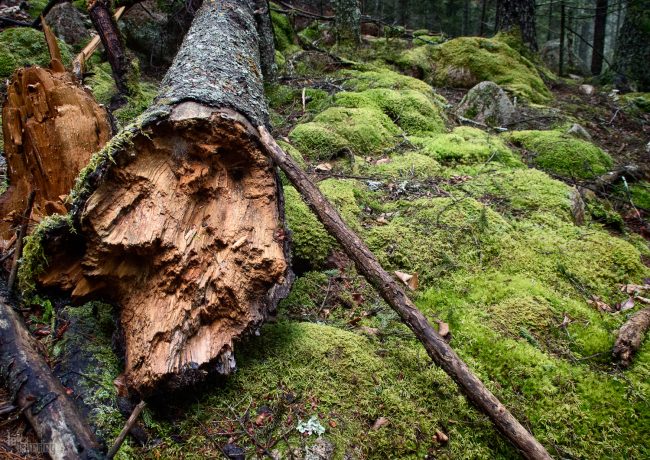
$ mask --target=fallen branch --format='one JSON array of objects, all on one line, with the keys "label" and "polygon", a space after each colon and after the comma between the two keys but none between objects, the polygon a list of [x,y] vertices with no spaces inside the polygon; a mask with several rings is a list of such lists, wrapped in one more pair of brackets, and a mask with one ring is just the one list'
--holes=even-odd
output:
[{"label": "fallen branch", "polygon": [[[101,42],[100,36],[96,34],[75,58],[72,64],[72,69],[73,73],[80,82],[83,83],[83,74],[85,70],[85,63],[90,58]],[[115,21],[119,20],[127,8],[124,6],[120,6],[116,11],[113,17]]]},{"label": "fallen branch", "polygon": [[395,279],[384,270],[374,255],[360,238],[344,223],[339,214],[295,162],[278,145],[264,126],[259,126],[258,130],[261,142],[269,155],[286,175],[315,213],[328,231],[339,243],[361,272],[414,333],[423,345],[434,362],[444,370],[459,386],[461,390],[476,407],[490,418],[502,435],[506,438],[528,459],[552,459],[547,451],[515,418],[470,370],[415,306]]},{"label": "fallen branch", "polygon": [[620,328],[618,337],[613,348],[613,357],[620,363],[621,367],[626,368],[631,364],[633,356],[641,346],[645,335],[650,327],[650,307],[639,311],[632,315],[626,323]]},{"label": "fallen branch", "polygon": [[17,276],[19,261],[22,255],[23,245],[23,240],[26,235],[36,194],[35,191],[31,191],[28,197],[26,209],[23,215],[23,217],[16,242],[16,248],[8,281],[8,291],[11,292]]},{"label": "fallen branch", "polygon": [[21,409],[43,445],[53,460],[73,460],[95,458],[101,458],[97,443],[93,434],[73,403],[66,395],[65,389],[52,373],[44,358],[38,351],[38,344],[28,331],[22,320],[4,298],[0,295],[0,376],[6,383],[14,399],[14,404]]},{"label": "fallen branch", "polygon": [[135,424],[140,414],[146,405],[146,401],[141,401],[134,409],[122,430],[116,439],[113,445],[107,454],[106,459],[108,460],[112,460],[119,450],[126,437]]}]

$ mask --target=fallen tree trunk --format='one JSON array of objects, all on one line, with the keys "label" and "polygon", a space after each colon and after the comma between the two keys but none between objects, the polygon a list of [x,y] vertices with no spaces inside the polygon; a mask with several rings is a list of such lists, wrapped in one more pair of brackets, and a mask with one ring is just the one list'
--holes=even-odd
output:
[{"label": "fallen tree trunk", "polygon": [[77,83],[72,75],[64,70],[60,62],[55,58],[51,69],[33,67],[20,69],[15,72],[7,88],[7,97],[2,109],[2,124],[9,188],[0,198],[0,240],[9,240],[25,208],[30,191],[36,191],[33,215],[35,219],[55,213],[66,214],[67,210],[63,202],[72,187],[79,172],[88,162],[93,153],[102,148],[111,136],[110,122],[106,111],[96,102],[91,94]]},{"label": "fallen tree trunk", "polygon": [[634,313],[621,328],[613,349],[613,358],[618,361],[623,368],[627,368],[631,363],[634,356],[641,346],[646,333],[650,328],[650,307]]},{"label": "fallen tree trunk", "polygon": [[38,344],[27,330],[22,320],[4,298],[0,294],[0,376],[6,383],[17,406],[22,409],[24,414],[35,431],[44,449],[55,460],[99,459],[103,457],[94,436],[77,410],[74,404],[66,395],[66,390],[52,374],[49,367],[38,350]]},{"label": "fallen tree trunk", "polygon": [[[120,320],[125,342],[125,373],[129,387],[145,395],[164,389],[177,388],[199,380],[212,371],[228,374],[234,367],[233,342],[246,333],[253,332],[288,291],[291,279],[281,190],[276,170],[242,122],[249,119],[260,125],[267,120],[253,2],[228,1],[204,2],[163,82],[157,104],[106,147],[78,187],[72,213],[76,224],[76,243],[62,244],[60,252],[49,252],[50,266],[40,279],[44,285],[67,289],[75,299],[108,298],[121,306]],[[79,257],[70,258],[71,246],[86,248]]]},{"label": "fallen tree trunk", "polygon": [[528,459],[550,459],[548,452],[517,420],[507,409],[485,386],[473,373],[415,306],[395,279],[384,270],[374,255],[361,239],[345,224],[338,213],[294,160],[281,149],[263,125],[259,127],[260,138],[268,153],[293,184],[330,234],[334,236],[343,249],[354,262],[359,270],[378,291],[386,301],[399,315],[404,323],[409,327],[424,346],[432,360],[446,372],[457,384],[474,406],[489,417],[500,432]]}]

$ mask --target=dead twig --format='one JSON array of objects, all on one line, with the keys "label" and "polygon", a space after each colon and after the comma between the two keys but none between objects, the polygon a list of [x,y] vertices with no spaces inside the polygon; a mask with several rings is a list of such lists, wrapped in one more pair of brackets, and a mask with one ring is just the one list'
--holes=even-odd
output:
[{"label": "dead twig", "polygon": [[11,292],[16,279],[19,261],[22,255],[23,245],[23,240],[26,235],[36,193],[35,191],[31,191],[27,200],[27,205],[19,231],[18,237],[16,241],[14,260],[13,261],[8,281],[7,290]]},{"label": "dead twig", "polygon": [[141,401],[134,409],[126,423],[124,427],[118,436],[113,445],[107,454],[106,458],[110,460],[116,455],[118,451],[125,439],[128,434],[135,424],[140,414],[146,405],[146,401]]}]

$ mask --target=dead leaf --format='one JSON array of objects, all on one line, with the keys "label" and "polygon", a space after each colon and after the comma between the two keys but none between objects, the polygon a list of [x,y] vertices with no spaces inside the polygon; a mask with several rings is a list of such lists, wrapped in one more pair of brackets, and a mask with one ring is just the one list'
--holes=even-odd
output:
[{"label": "dead leaf", "polygon": [[117,390],[118,396],[124,397],[128,395],[128,392],[126,384],[126,378],[124,374],[120,374],[119,376],[114,379],[113,383],[115,386]]},{"label": "dead leaf", "polygon": [[375,336],[379,334],[379,329],[365,326],[360,326],[359,329],[364,333],[371,336]]},{"label": "dead leaf", "polygon": [[623,302],[621,302],[618,309],[621,311],[625,311],[634,308],[635,303],[634,299],[631,295],[628,299]]},{"label": "dead leaf", "polygon": [[562,322],[560,326],[562,328],[566,328],[571,322],[571,321],[567,315],[565,314]]},{"label": "dead leaf", "polygon": [[320,163],[322,164],[318,164],[315,168],[316,171],[323,172],[328,172],[332,170],[332,165],[329,163]]},{"label": "dead leaf", "polygon": [[602,301],[599,297],[594,295],[588,302],[591,305],[595,307],[600,311],[603,312],[613,312],[613,309],[606,303]]},{"label": "dead leaf", "polygon": [[650,285],[644,284],[645,285],[629,284],[625,284],[627,285],[622,285],[621,290],[621,292],[624,292],[628,294],[636,294],[650,290]]},{"label": "dead leaf", "polygon": [[635,299],[645,304],[650,304],[650,299],[640,296],[636,296]]},{"label": "dead leaf", "polygon": [[375,164],[378,165],[391,163],[392,160],[389,158],[383,158],[378,160],[377,160]]},{"label": "dead leaf", "polygon": [[352,298],[355,304],[357,305],[361,305],[365,300],[364,296],[360,293],[353,293],[352,296]]},{"label": "dead leaf", "polygon": [[337,426],[337,422],[333,420],[330,420],[329,422],[329,426],[333,428],[336,428]]},{"label": "dead leaf", "polygon": [[436,441],[443,444],[448,442],[449,439],[447,435],[443,432],[439,430],[436,430],[435,437]]},{"label": "dead leaf", "polygon": [[372,427],[372,430],[377,430],[386,425],[389,424],[389,420],[387,418],[383,417],[379,417],[374,423]]},{"label": "dead leaf", "polygon": [[381,214],[376,220],[376,222],[382,225],[386,225],[389,223],[386,219],[384,214]]},{"label": "dead leaf", "polygon": [[419,284],[418,277],[417,273],[413,274],[410,274],[398,271],[393,272],[397,277],[399,279],[408,287],[412,290],[416,290]]},{"label": "dead leaf", "polygon": [[450,329],[448,324],[442,321],[437,321],[439,327],[438,334],[444,338],[450,334]]}]

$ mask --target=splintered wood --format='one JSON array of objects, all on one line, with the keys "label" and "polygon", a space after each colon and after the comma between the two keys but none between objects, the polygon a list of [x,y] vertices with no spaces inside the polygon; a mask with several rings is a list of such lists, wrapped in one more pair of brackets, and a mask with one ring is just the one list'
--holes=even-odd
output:
[{"label": "splintered wood", "polygon": [[288,266],[283,239],[283,220],[275,171],[270,162],[240,125],[217,114],[195,119],[197,103],[185,103],[176,107],[171,117],[157,124],[148,132],[135,138],[123,161],[114,166],[88,200],[81,219],[87,250],[77,267],[67,270],[77,278],[64,283],[74,287],[72,296],[78,298],[98,297],[109,298],[121,305],[121,318],[126,348],[126,376],[131,387],[145,393],[164,386],[174,388],[198,379],[210,369],[226,375],[234,363],[231,352],[234,339],[264,321],[268,306],[275,304],[276,286],[284,284]]},{"label": "splintered wood", "polygon": [[7,99],[2,110],[2,119],[9,188],[0,198],[0,240],[10,239],[26,204],[30,191],[37,191],[33,214],[35,219],[45,215],[67,212],[62,199],[69,193],[79,172],[88,162],[92,154],[97,151],[110,139],[111,133],[110,123],[106,112],[74,79],[69,73],[36,67],[18,69],[7,88]]}]

